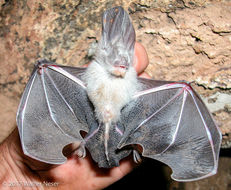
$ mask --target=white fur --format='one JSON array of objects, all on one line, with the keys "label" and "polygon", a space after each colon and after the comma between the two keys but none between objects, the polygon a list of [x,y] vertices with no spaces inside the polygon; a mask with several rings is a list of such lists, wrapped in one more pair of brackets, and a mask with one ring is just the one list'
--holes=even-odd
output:
[{"label": "white fur", "polygon": [[90,99],[95,107],[96,116],[100,122],[109,123],[118,121],[120,117],[120,112],[123,106],[124,106],[131,100],[133,96],[137,91],[139,87],[136,72],[132,66],[130,66],[125,75],[124,78],[116,77],[111,75],[103,66],[104,65],[99,64],[94,60],[87,69],[84,78],[85,83],[86,81],[87,91],[88,95]]}]

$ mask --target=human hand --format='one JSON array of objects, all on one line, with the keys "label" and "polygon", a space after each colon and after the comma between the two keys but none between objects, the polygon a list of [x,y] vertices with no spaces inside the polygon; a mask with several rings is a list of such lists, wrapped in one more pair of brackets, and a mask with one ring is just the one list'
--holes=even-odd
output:
[{"label": "human hand", "polygon": [[[65,164],[59,165],[52,165],[40,162],[25,155],[22,150],[18,132],[16,128],[11,135],[0,145],[0,159],[1,163],[0,170],[0,188],[3,187],[15,186],[22,189],[29,185],[33,188],[42,189],[52,189],[56,188],[63,189],[102,189],[119,180],[133,169],[135,165],[133,159],[130,157],[125,158],[120,162],[120,166],[109,169],[98,168],[97,164],[94,163],[89,154],[84,158],[80,158],[76,155],[69,156]],[[147,77],[147,74],[143,72],[148,64],[148,58],[145,50],[142,45],[136,42],[135,49],[135,57],[134,66],[139,76]]]}]

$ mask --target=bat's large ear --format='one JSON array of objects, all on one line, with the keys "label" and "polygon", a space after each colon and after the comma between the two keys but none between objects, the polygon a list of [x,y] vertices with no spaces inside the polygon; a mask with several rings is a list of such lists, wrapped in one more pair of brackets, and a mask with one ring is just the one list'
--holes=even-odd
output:
[{"label": "bat's large ear", "polygon": [[129,51],[133,50],[135,42],[135,32],[132,24],[127,13],[123,8],[118,6],[107,10],[104,13],[102,19],[102,35],[101,42],[104,47],[113,46],[121,46]]}]

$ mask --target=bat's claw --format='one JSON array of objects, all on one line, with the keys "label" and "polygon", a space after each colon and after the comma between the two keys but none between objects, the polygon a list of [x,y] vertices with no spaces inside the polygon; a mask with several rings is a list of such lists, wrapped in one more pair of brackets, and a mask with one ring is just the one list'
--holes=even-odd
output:
[{"label": "bat's claw", "polygon": [[77,150],[75,152],[80,158],[84,158],[86,156],[86,152],[85,145],[82,143],[81,143]]},{"label": "bat's claw", "polygon": [[133,150],[133,158],[135,163],[140,163],[142,160],[140,155],[137,150]]}]

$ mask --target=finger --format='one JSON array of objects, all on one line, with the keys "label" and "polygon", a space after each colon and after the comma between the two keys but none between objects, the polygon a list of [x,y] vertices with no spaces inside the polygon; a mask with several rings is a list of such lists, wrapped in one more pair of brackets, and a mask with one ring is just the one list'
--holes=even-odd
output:
[{"label": "finger", "polygon": [[[119,166],[118,167],[114,167],[108,170],[109,169],[104,170],[107,171],[103,174],[104,173],[100,173],[102,174],[98,177],[94,179],[97,180],[97,184],[99,185],[99,189],[102,189],[114,183],[123,177],[134,169],[137,165],[133,160],[132,157],[132,155],[129,156],[125,158],[121,161]],[[102,169],[100,170],[102,171]]]},{"label": "finger", "polygon": [[147,53],[145,49],[140,43],[136,42],[135,47],[134,63],[134,65],[133,65],[135,68],[138,74],[142,73],[145,70],[149,63],[148,57]]},{"label": "finger", "polygon": [[90,63],[88,63],[83,65],[80,67],[84,67],[84,68],[88,67]]},{"label": "finger", "polygon": [[150,79],[151,77],[148,73],[144,72],[143,72],[138,75],[138,76],[142,78],[146,78]]}]

